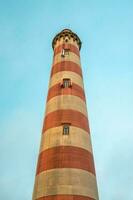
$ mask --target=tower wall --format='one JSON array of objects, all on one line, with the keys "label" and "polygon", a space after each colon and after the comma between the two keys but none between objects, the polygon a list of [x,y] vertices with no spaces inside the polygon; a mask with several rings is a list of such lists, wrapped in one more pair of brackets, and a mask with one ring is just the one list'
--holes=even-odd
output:
[{"label": "tower wall", "polygon": [[46,109],[42,133],[41,143],[38,161],[33,196],[33,200],[98,200],[98,195],[93,156],[90,135],[85,97],[79,51],[81,47],[81,42],[77,35],[68,29],[65,29],[55,37],[52,44],[54,50],[53,65],[52,65]]}]

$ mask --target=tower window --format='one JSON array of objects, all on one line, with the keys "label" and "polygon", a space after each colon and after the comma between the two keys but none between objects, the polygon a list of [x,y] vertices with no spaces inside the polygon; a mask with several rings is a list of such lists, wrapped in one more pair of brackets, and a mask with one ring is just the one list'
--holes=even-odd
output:
[{"label": "tower window", "polygon": [[69,49],[65,49],[65,56],[68,55],[69,55]]},{"label": "tower window", "polygon": [[70,79],[66,78],[64,80],[63,78],[63,83],[62,84],[64,88],[67,88],[71,87],[72,84]]},{"label": "tower window", "polygon": [[63,135],[69,135],[69,124],[64,124],[63,127]]},{"label": "tower window", "polygon": [[68,56],[69,54],[69,49],[64,49],[63,47],[61,54],[62,57]]}]

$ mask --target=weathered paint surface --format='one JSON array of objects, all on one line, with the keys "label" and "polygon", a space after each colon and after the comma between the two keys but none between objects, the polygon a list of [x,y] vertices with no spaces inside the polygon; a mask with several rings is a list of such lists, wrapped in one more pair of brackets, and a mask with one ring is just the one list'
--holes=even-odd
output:
[{"label": "weathered paint surface", "polygon": [[[33,200],[98,200],[98,195],[95,171],[93,155],[90,134],[86,103],[84,89],[79,49],[81,48],[81,44],[80,40],[76,34],[67,29],[65,29],[53,39],[54,54],[53,63],[51,71],[51,75],[49,84],[49,88],[46,106],[45,116],[43,125],[41,142],[38,161],[33,196]],[[66,88],[62,87],[63,78],[71,80],[71,86]],[[63,124],[69,124],[69,134],[64,136],[63,132]],[[62,55],[63,49],[67,49],[68,53],[66,55]]]}]

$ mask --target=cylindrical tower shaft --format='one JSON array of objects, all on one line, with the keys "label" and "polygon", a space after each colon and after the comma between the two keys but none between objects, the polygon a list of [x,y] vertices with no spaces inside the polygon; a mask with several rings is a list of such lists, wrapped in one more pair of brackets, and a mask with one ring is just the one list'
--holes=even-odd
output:
[{"label": "cylindrical tower shaft", "polygon": [[54,50],[54,57],[49,86],[44,123],[42,133],[41,145],[39,155],[33,195],[33,200],[98,200],[98,195],[93,156],[90,137],[90,133],[88,121],[87,112],[83,82],[82,71],[80,61],[80,56],[79,51],[81,47],[81,42],[78,36],[69,29],[65,29],[54,37],[52,45]]}]

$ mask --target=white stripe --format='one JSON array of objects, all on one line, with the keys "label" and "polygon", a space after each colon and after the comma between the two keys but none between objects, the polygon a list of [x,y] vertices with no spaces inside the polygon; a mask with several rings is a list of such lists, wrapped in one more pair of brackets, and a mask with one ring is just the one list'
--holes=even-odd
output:
[{"label": "white stripe", "polygon": [[72,83],[74,83],[78,85],[82,88],[84,88],[83,84],[83,80],[82,80],[81,76],[74,72],[66,71],[61,72],[63,71],[59,72],[53,75],[50,81],[49,88],[56,84],[61,83],[61,82],[64,78],[68,78],[71,79]]},{"label": "white stripe", "polygon": [[54,57],[53,65],[57,64],[58,63],[64,61],[71,61],[79,65],[80,68],[80,64],[81,65],[79,56],[78,56],[74,53],[73,52],[69,52],[69,55],[67,55],[64,57],[61,56],[61,53],[56,54]]},{"label": "white stripe", "polygon": [[76,111],[80,112],[86,116],[87,116],[87,112],[86,103],[80,98],[76,96],[72,95],[59,95],[57,96],[56,96],[52,98],[47,102],[46,106],[46,110],[45,115],[49,114],[49,113],[57,110],[68,109],[76,110]]},{"label": "white stripe", "polygon": [[82,148],[89,151],[90,152],[92,152],[92,148],[90,134],[82,129],[77,127],[71,126],[70,127],[69,135],[63,135],[63,126],[61,126],[57,127],[51,128],[45,131],[42,135],[40,150],[40,152],[41,152],[49,148],[55,147],[58,146],[72,146]]},{"label": "white stripe", "polygon": [[62,168],[60,169],[54,169],[45,171],[39,174],[36,178],[34,190],[33,199],[34,200],[38,198],[50,195],[56,195],[60,194],[69,195],[80,195],[93,198],[97,200],[98,200],[98,194],[97,189],[96,178],[93,174],[88,172],[84,170],[79,169],[67,168]]}]

